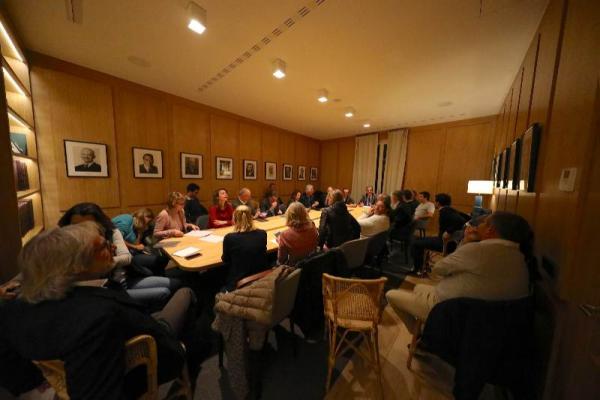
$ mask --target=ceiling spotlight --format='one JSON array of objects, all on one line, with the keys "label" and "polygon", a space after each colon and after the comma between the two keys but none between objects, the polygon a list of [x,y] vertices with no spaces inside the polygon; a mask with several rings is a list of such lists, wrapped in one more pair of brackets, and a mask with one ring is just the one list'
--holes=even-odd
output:
[{"label": "ceiling spotlight", "polygon": [[370,128],[371,126],[370,122],[367,122],[363,123],[363,128]]},{"label": "ceiling spotlight", "polygon": [[194,2],[192,1],[188,3],[187,9],[189,14],[189,19],[188,28],[198,34],[202,34],[206,29],[206,22],[207,14],[206,10]]},{"label": "ceiling spotlight", "polygon": [[324,103],[328,101],[328,91],[325,89],[320,89],[318,95],[318,99],[317,99],[320,103]]},{"label": "ceiling spotlight", "polygon": [[273,63],[273,76],[278,79],[283,79],[286,75],[286,65],[284,61],[280,59],[276,59]]},{"label": "ceiling spotlight", "polygon": [[350,118],[354,116],[355,114],[355,110],[352,108],[350,107],[346,109],[344,114],[346,118]]}]

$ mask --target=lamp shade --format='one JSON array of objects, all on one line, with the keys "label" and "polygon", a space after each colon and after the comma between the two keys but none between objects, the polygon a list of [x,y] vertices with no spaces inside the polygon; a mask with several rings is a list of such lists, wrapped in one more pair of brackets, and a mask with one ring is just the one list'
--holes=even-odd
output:
[{"label": "lamp shade", "polygon": [[493,194],[493,181],[489,180],[469,180],[468,183],[468,188],[467,193],[472,194]]}]

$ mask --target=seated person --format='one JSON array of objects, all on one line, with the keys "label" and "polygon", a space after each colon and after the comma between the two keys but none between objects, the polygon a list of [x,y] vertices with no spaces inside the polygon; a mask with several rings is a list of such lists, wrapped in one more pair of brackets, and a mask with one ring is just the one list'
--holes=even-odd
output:
[{"label": "seated person", "polygon": [[154,216],[153,212],[148,208],[143,208],[136,211],[132,214],[122,214],[113,218],[112,221],[115,226],[121,233],[129,251],[133,257],[132,264],[139,273],[146,276],[156,275],[163,276],[166,265],[168,264],[169,258],[165,256],[160,256],[149,251],[144,242]]},{"label": "seated person", "polygon": [[316,196],[314,186],[311,184],[307,184],[305,188],[305,192],[301,195],[300,201],[306,208],[311,209],[318,209],[320,206],[320,200],[318,196]]},{"label": "seated person", "polygon": [[486,216],[483,222],[466,234],[462,244],[456,251],[437,262],[433,269],[433,273],[443,278],[436,286],[417,284],[412,291],[401,289],[388,291],[386,297],[394,309],[410,329],[415,317],[425,320],[435,304],[450,299],[464,297],[491,301],[514,300],[528,296],[529,292],[529,274],[524,253],[519,248],[527,249],[531,247],[530,242],[533,236],[526,220],[515,214],[504,212],[496,212],[490,216]]},{"label": "seated person", "polygon": [[278,198],[276,194],[272,194],[261,201],[261,204],[260,210],[262,215],[269,217],[283,214],[283,210],[284,206],[280,203],[279,204]]},{"label": "seated person", "polygon": [[355,205],[355,203],[351,196],[350,195],[350,189],[346,188],[344,188],[343,191],[343,200],[346,205]]},{"label": "seated person", "polygon": [[375,204],[376,200],[376,196],[374,193],[373,186],[368,186],[367,185],[365,194],[363,195],[359,201],[359,206],[372,206]]},{"label": "seated person", "polygon": [[430,193],[426,191],[422,191],[417,196],[417,200],[419,204],[415,210],[414,219],[417,220],[425,220],[429,218],[433,217],[435,211],[435,207],[434,203],[430,201]]},{"label": "seated person", "polygon": [[185,216],[184,209],[186,201],[184,195],[179,192],[172,192],[168,194],[167,207],[160,212],[156,218],[154,230],[154,236],[159,240],[172,237],[181,237],[189,230],[199,230],[198,226],[192,223],[188,223]]},{"label": "seated person", "polygon": [[125,342],[135,336],[145,334],[150,335],[156,340],[158,384],[177,378],[184,364],[185,352],[178,340],[194,298],[191,289],[179,289],[163,310],[150,317],[142,306],[124,293],[97,287],[81,286],[81,281],[101,278],[110,272],[114,263],[111,242],[106,239],[96,223],[86,222],[62,228],[56,228],[43,232],[25,245],[19,257],[19,266],[22,276],[20,297],[0,307],[0,329],[2,342],[26,360],[63,360],[69,398],[90,399],[116,399],[131,398],[145,386],[145,374],[136,374],[134,369],[125,379]]},{"label": "seated person", "polygon": [[267,235],[264,230],[256,229],[254,225],[253,216],[248,206],[243,205],[236,208],[233,214],[233,232],[225,235],[223,242],[223,247],[222,260],[225,264],[227,269],[227,274],[226,283],[223,290],[227,291],[231,291],[235,290],[237,282],[245,277],[249,276],[268,268],[268,264],[266,255],[267,245]]},{"label": "seated person", "polygon": [[343,201],[342,191],[335,189],[331,195],[331,201],[332,205],[323,209],[321,214],[319,230],[319,246],[322,247],[325,245],[329,248],[337,247],[347,241],[359,238],[361,231],[360,226],[354,217],[349,213],[346,205]]},{"label": "seated person", "polygon": [[187,185],[187,192],[185,200],[185,204],[184,209],[186,220],[196,224],[199,217],[208,214],[207,210],[200,202],[198,198],[199,191],[200,187],[196,183],[191,183]]},{"label": "seated person", "polygon": [[277,201],[282,212],[285,212],[286,207],[283,201],[279,195],[277,188],[277,185],[274,183],[270,183],[265,193],[264,198],[275,197],[276,197]]},{"label": "seated person", "polygon": [[290,206],[292,202],[300,202],[300,200],[302,196],[302,192],[298,190],[294,190],[291,194],[286,206],[286,208]]},{"label": "seated person", "polygon": [[256,203],[252,198],[251,191],[247,188],[243,188],[238,192],[238,197],[231,202],[232,207],[235,209],[241,205],[245,205],[249,207],[253,216],[256,217],[260,213],[260,209]]},{"label": "seated person", "polygon": [[439,208],[439,229],[438,236],[432,237],[419,238],[415,239],[411,245],[411,253],[414,259],[414,267],[416,272],[420,273],[422,270],[425,250],[428,249],[442,252],[443,248],[443,235],[450,236],[457,231],[462,231],[463,227],[467,220],[460,212],[451,207],[451,197],[447,194],[436,194],[435,199],[436,208]]},{"label": "seated person", "polygon": [[358,222],[361,228],[361,235],[369,237],[374,236],[379,233],[388,230],[390,226],[390,223],[388,215],[389,211],[389,207],[386,202],[382,200],[378,200],[375,205],[373,214],[369,216],[365,215],[361,215],[358,220]]},{"label": "seated person", "polygon": [[209,228],[219,228],[233,225],[232,217],[234,209],[228,201],[228,194],[227,189],[221,188],[216,190],[213,196],[213,206],[210,207],[209,212]]},{"label": "seated person", "polygon": [[300,202],[294,202],[288,208],[286,214],[286,225],[290,228],[281,232],[277,239],[279,245],[278,252],[278,264],[293,266],[299,261],[315,251],[317,247],[318,232],[313,221],[309,219],[306,209]]},{"label": "seated person", "polygon": [[411,205],[406,201],[406,197],[404,195],[404,191],[393,191],[392,198],[396,204],[395,208],[391,211],[390,216],[391,221],[390,238],[393,240],[402,241],[406,241],[410,240],[413,232],[413,211]]}]

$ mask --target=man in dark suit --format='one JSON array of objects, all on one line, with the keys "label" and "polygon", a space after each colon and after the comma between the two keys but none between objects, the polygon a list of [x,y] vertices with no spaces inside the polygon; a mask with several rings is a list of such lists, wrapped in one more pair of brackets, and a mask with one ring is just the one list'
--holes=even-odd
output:
[{"label": "man in dark suit", "polygon": [[83,162],[82,164],[75,166],[75,171],[80,172],[101,172],[101,165],[95,162],[95,153],[92,149],[88,148],[83,148],[81,151],[80,156]]},{"label": "man in dark suit", "polygon": [[310,209],[311,208],[315,209],[319,208],[320,204],[319,198],[316,196],[315,192],[314,187],[312,184],[308,184],[305,188],[305,192],[301,195],[300,201],[305,207]]},{"label": "man in dark suit", "polygon": [[158,174],[158,170],[157,166],[154,166],[154,160],[153,155],[149,153],[145,153],[143,156],[143,164],[139,164],[139,173],[144,174]]},{"label": "man in dark suit", "polygon": [[319,246],[322,247],[325,245],[329,248],[337,247],[346,242],[360,237],[361,227],[353,216],[349,214],[347,207],[343,200],[343,194],[338,188],[331,193],[331,206],[324,208],[321,215],[319,230]]},{"label": "man in dark suit", "polygon": [[426,249],[437,251],[443,251],[443,239],[444,235],[451,235],[458,231],[461,231],[467,221],[464,214],[451,207],[451,197],[447,194],[442,193],[435,196],[435,204],[439,211],[439,229],[438,236],[415,239],[411,246],[411,254],[413,255],[415,271],[422,272],[424,253]]},{"label": "man in dark suit", "polygon": [[364,206],[373,206],[376,202],[377,199],[375,194],[374,193],[373,186],[367,186],[366,188],[366,192],[361,198],[359,202],[359,205]]}]

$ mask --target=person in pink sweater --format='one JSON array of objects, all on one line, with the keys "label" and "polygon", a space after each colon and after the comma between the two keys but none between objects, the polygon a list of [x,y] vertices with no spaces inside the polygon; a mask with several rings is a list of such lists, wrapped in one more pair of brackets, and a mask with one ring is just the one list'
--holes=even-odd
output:
[{"label": "person in pink sweater", "polygon": [[179,192],[171,192],[168,197],[167,204],[167,208],[163,209],[157,216],[155,220],[154,235],[159,240],[172,237],[182,237],[188,229],[199,230],[198,226],[191,223],[187,223],[184,212],[185,200],[185,196]]},{"label": "person in pink sweater", "polygon": [[287,221],[286,223],[289,228],[281,233],[277,239],[279,245],[278,252],[278,264],[283,264],[293,266],[298,262],[316,250],[318,233],[314,223],[309,218],[306,209],[302,203],[298,202],[291,203],[286,212]]}]

